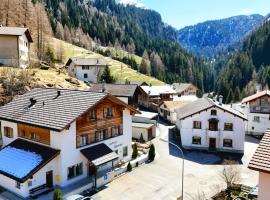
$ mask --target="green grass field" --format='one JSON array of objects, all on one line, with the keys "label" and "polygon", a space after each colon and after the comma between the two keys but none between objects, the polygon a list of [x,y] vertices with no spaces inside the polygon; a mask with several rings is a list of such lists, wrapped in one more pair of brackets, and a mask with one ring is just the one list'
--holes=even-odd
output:
[{"label": "green grass field", "polygon": [[[70,57],[80,57],[78,56],[85,57],[98,57],[103,58],[110,64],[110,68],[112,75],[116,78],[118,83],[125,83],[126,79],[132,82],[133,81],[138,82],[143,81],[153,85],[164,85],[165,83],[155,78],[147,76],[138,72],[138,71],[132,69],[127,65],[118,61],[112,59],[108,57],[105,57],[101,55],[85,49],[71,44],[55,38],[52,38],[50,45],[53,48],[54,52],[58,52],[60,48],[64,49],[64,59],[65,63]],[[137,56],[135,57],[137,64],[141,63],[141,57]],[[121,52],[117,52],[125,55],[129,54],[126,52],[121,50]]]}]

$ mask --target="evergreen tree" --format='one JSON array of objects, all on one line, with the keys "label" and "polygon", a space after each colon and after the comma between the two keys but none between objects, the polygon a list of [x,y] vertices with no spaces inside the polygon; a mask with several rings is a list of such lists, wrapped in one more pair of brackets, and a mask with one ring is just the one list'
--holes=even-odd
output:
[{"label": "evergreen tree", "polygon": [[58,189],[55,189],[53,196],[53,200],[62,200],[62,194],[61,190],[57,188]]},{"label": "evergreen tree", "polygon": [[115,83],[116,81],[116,80],[111,74],[110,70],[108,66],[106,66],[103,73],[100,78],[101,83],[102,82],[104,81],[106,83]]},{"label": "evergreen tree", "polygon": [[130,163],[130,161],[127,166],[127,171],[130,172],[132,171],[132,167]]},{"label": "evergreen tree", "polygon": [[136,159],[138,155],[137,143],[134,143],[133,147],[132,145],[133,150],[132,155],[132,159]]},{"label": "evergreen tree", "polygon": [[230,104],[232,102],[233,98],[233,93],[232,89],[230,89],[226,99],[226,104]]},{"label": "evergreen tree", "polygon": [[234,96],[234,100],[235,102],[239,102],[241,99],[241,93],[239,88],[237,85]]},{"label": "evergreen tree", "polygon": [[154,144],[151,144],[150,147],[149,151],[148,156],[149,161],[154,161],[156,153],[155,155],[155,148]]}]

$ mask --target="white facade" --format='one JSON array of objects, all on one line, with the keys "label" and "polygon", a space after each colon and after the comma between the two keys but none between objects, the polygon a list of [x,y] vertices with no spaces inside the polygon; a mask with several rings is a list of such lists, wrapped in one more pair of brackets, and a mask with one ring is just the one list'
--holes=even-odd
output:
[{"label": "white facade", "polygon": [[270,198],[270,192],[269,188],[270,182],[270,174],[265,173],[261,172],[259,174],[259,185],[258,196],[258,200],[269,200]]},{"label": "white facade", "polygon": [[[91,147],[101,143],[105,144],[114,151],[118,153],[119,157],[118,161],[123,160],[128,161],[131,159],[132,149],[132,117],[129,110],[125,109],[123,112],[123,135],[109,139],[93,144],[80,148],[76,148],[76,122],[74,122],[70,125],[69,129],[64,130],[61,132],[50,131],[50,147],[61,150],[60,155],[59,155],[47,164],[40,170],[36,173],[34,175],[32,179],[29,179],[21,185],[20,190],[16,186],[16,181],[3,175],[0,175],[0,185],[10,191],[15,193],[20,196],[25,198],[29,196],[29,190],[30,190],[41,185],[46,184],[46,172],[51,171],[53,172],[53,184],[61,187],[65,187],[76,182],[88,177],[88,170],[89,164],[88,160],[84,157],[80,151],[82,149]],[[1,120],[1,132],[4,133],[4,128],[5,126],[13,128],[13,138],[8,138],[2,134],[4,147],[13,141],[18,138],[17,129],[17,124],[15,123],[5,121]],[[68,179],[68,168],[74,165],[80,164],[81,162],[83,165],[83,173],[80,175],[71,179]],[[98,177],[96,186],[98,187],[110,181],[114,178],[114,172],[108,172],[107,177]],[[123,148],[128,147],[128,152],[127,156],[123,157]],[[102,168],[112,168],[112,163],[108,163],[103,166],[99,166]],[[32,182],[31,186],[27,185],[30,180]]]},{"label": "white facade", "polygon": [[246,134],[253,135],[263,135],[270,127],[270,114],[264,113],[254,112],[250,112],[250,108],[249,104],[250,103],[246,104],[237,105],[238,108],[242,109],[243,112],[245,116],[248,120],[246,123]]},{"label": "white facade", "polygon": [[[243,153],[244,149],[245,133],[245,120],[235,115],[216,107],[214,107],[209,109],[196,113],[182,120],[178,119],[176,124],[180,132],[182,144],[183,147],[189,149],[204,149],[206,150],[212,147],[219,151],[227,151],[239,153]],[[209,130],[209,119],[213,119],[213,118],[217,120],[217,127],[216,131]],[[230,123],[233,127],[231,131],[224,130],[224,123]],[[225,138],[226,141],[232,141],[232,147],[225,147],[223,143]],[[194,122],[197,121],[201,123],[201,128],[194,128]],[[211,115],[211,110],[216,110],[216,116]],[[193,139],[197,139],[196,143]]]},{"label": "white facade", "polygon": [[12,49],[10,53],[7,57],[3,56],[4,57],[0,56],[0,63],[5,64],[3,65],[25,68],[29,65],[30,59],[30,43],[27,38],[25,34],[24,34],[20,36],[11,36],[14,37],[14,40],[10,40],[10,43],[11,44],[8,44],[9,41],[5,41],[5,44],[3,44],[3,47],[0,43],[0,49],[1,51],[5,51],[5,49],[3,49],[6,45],[10,45],[10,46]]},{"label": "white facade", "polygon": [[156,137],[156,129],[154,124],[146,124],[138,125],[138,123],[133,123],[132,128],[132,138],[134,138],[138,140],[140,140],[142,135],[144,141],[148,141],[152,139],[154,137]]},{"label": "white facade", "polygon": [[92,83],[98,83],[99,81],[99,79],[103,72],[105,68],[105,66],[87,66],[75,65],[74,62],[71,62],[68,68],[69,75],[74,77],[82,81],[86,81]]}]

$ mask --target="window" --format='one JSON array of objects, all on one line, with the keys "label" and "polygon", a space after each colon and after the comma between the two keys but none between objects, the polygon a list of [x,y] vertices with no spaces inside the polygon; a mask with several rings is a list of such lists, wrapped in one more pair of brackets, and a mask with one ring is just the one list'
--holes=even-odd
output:
[{"label": "window", "polygon": [[89,70],[89,66],[82,66],[82,70]]},{"label": "window", "polygon": [[118,136],[123,134],[123,129],[121,125],[119,126],[114,127],[111,129],[112,137]]},{"label": "window", "polygon": [[201,137],[194,136],[192,139],[192,144],[199,145],[201,145]]},{"label": "window", "polygon": [[211,115],[216,116],[217,115],[217,111],[215,110],[211,110]]},{"label": "window", "polygon": [[118,154],[118,150],[115,150],[115,153]]},{"label": "window", "polygon": [[21,189],[21,183],[17,181],[16,182],[16,187],[17,189]]},{"label": "window", "polygon": [[29,180],[28,183],[28,187],[32,187],[32,180]]},{"label": "window", "polygon": [[201,121],[193,121],[193,128],[196,129],[201,129]]},{"label": "window", "polygon": [[39,139],[38,135],[35,133],[31,133],[31,140],[38,141]]},{"label": "window", "polygon": [[80,146],[84,146],[88,144],[88,135],[81,135],[80,138]]},{"label": "window", "polygon": [[85,79],[88,78],[88,74],[85,73],[84,76]]},{"label": "window", "polygon": [[25,130],[22,130],[21,135],[21,137],[26,138],[26,134]]},{"label": "window", "polygon": [[104,140],[108,137],[108,132],[105,128],[104,130],[98,131],[97,131],[95,136],[96,140],[96,142],[98,142]]},{"label": "window", "polygon": [[109,118],[113,117],[113,112],[112,107],[107,107],[106,109],[105,107],[103,111],[104,117]]},{"label": "window", "polygon": [[68,176],[67,174],[68,179],[71,179],[78,176],[82,175],[83,171],[83,165],[84,164],[80,163],[79,164],[71,166],[72,167],[68,167]]},{"label": "window", "polygon": [[4,127],[4,135],[9,138],[13,138],[13,128],[8,127]]},{"label": "window", "polygon": [[129,156],[128,155],[128,147],[126,146],[124,147],[123,148],[123,157]]},{"label": "window", "polygon": [[224,131],[233,131],[233,124],[231,123],[224,123]]},{"label": "window", "polygon": [[96,110],[91,110],[90,113],[90,117],[89,115],[90,120],[96,120]]},{"label": "window", "polygon": [[260,122],[260,117],[258,116],[254,116],[254,121],[256,122]]},{"label": "window", "polygon": [[223,147],[232,147],[232,139],[224,139],[223,142]]}]

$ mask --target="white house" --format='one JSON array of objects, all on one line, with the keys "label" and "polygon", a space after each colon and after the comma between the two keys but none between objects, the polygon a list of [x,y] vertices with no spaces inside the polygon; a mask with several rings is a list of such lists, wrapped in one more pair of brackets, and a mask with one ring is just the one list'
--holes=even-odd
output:
[{"label": "white house", "polygon": [[103,58],[71,58],[67,61],[66,66],[68,67],[68,71],[69,75],[83,81],[93,83],[97,83],[101,80],[99,80],[106,66],[110,66],[109,65]]},{"label": "white house", "polygon": [[243,114],[233,109],[229,106],[222,104],[222,98],[218,101],[213,100],[208,98],[202,98],[195,101],[182,107],[177,110],[177,120],[176,125],[180,132],[182,146],[187,149],[195,149],[212,150],[233,152],[238,153],[244,153],[245,129],[245,123],[246,119]]},{"label": "white house", "polygon": [[248,166],[251,169],[259,172],[259,176],[258,193],[258,200],[269,200],[270,198],[270,192],[269,188],[270,182],[270,132],[269,130],[265,132],[264,136],[259,145],[250,162]]},{"label": "white house", "polygon": [[156,137],[156,129],[154,124],[138,123],[133,122],[132,125],[132,138],[139,140],[148,141]]},{"label": "white house", "polygon": [[33,41],[30,33],[28,29],[27,28],[15,27],[8,27],[0,26],[0,65],[3,65],[16,67],[20,67],[24,68],[28,66],[30,61],[30,45]]},{"label": "white house", "polygon": [[248,118],[247,127],[246,133],[252,135],[259,135],[259,136],[263,135],[268,128],[270,128],[270,93],[269,89],[264,91],[260,91],[253,95],[247,97],[242,100],[242,106],[247,117]]},{"label": "white house", "polygon": [[19,96],[11,102],[0,108],[1,131],[2,135],[4,148],[0,152],[0,186],[1,186],[22,197],[35,196],[39,194],[50,190],[55,186],[63,188],[69,185],[86,179],[94,187],[98,187],[110,181],[114,178],[114,168],[121,161],[128,161],[131,159],[132,123],[132,115],[138,112],[135,109],[116,98],[108,94],[85,91],[54,89],[33,89],[32,91],[23,95]]}]

